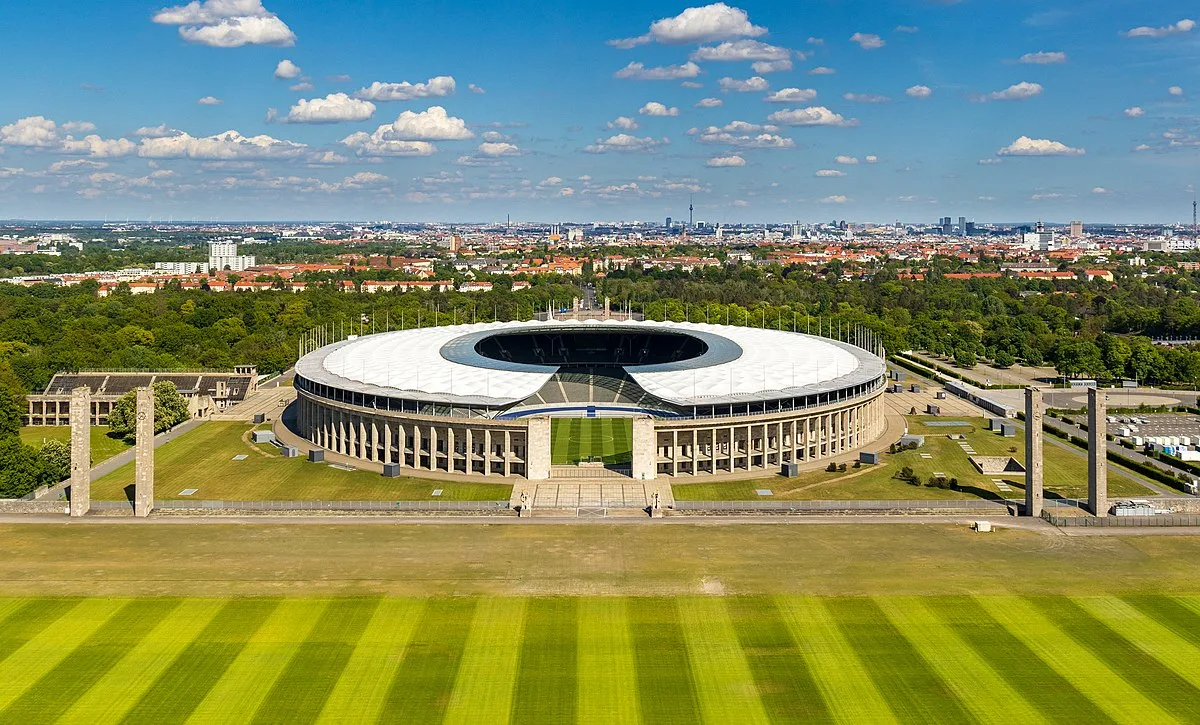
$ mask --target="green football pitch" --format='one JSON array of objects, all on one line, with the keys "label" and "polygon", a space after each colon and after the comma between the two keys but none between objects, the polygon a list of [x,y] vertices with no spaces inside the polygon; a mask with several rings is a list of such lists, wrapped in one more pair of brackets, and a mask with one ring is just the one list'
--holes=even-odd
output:
[{"label": "green football pitch", "polygon": [[621,464],[631,462],[632,440],[632,419],[599,417],[595,418],[556,418],[552,420],[552,464],[557,465],[571,465],[581,461],[602,460],[606,464]]},{"label": "green football pitch", "polygon": [[910,597],[456,598],[186,598],[0,599],[0,723],[213,723],[236,722],[560,723],[953,722],[1196,722],[1200,716],[1200,597],[1140,596],[1087,597],[995,596]]}]

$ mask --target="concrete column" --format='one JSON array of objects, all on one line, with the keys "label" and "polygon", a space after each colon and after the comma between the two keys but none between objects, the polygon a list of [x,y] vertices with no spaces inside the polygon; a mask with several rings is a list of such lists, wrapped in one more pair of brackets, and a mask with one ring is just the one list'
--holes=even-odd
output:
[{"label": "concrete column", "polygon": [[636,480],[652,480],[656,478],[657,466],[656,452],[657,438],[655,430],[654,419],[649,416],[640,415],[633,418],[632,425],[632,460],[631,475]]},{"label": "concrete column", "polygon": [[90,388],[83,386],[74,389],[71,394],[70,404],[71,448],[70,511],[72,517],[86,515],[90,509],[90,441],[91,401]]},{"label": "concrete column", "polygon": [[511,435],[511,431],[506,429],[504,432],[503,455],[503,476],[508,477],[511,472],[511,460],[512,456]]},{"label": "concrete column", "polygon": [[491,476],[492,456],[492,448],[491,429],[484,429],[484,476]]},{"label": "concrete column", "polygon": [[135,517],[147,517],[154,506],[154,398],[153,389],[147,388],[137,388],[136,395],[137,418],[136,425],[135,454]]},{"label": "concrete column", "polygon": [[[547,416],[536,416],[528,419],[528,424],[526,436],[526,478],[530,480],[546,480],[550,478],[551,470],[551,419]],[[636,452],[636,433],[634,446]]]},{"label": "concrete column", "polygon": [[383,463],[390,463],[394,462],[393,457],[393,436],[390,422],[383,422],[384,453]]},{"label": "concrete column", "polygon": [[1088,392],[1089,481],[1088,486],[1088,496],[1089,508],[1096,517],[1105,517],[1108,513],[1107,462],[1106,452],[1107,446],[1107,399],[1104,393],[1096,388],[1090,388]]},{"label": "concrete column", "polygon": [[465,469],[467,474],[474,474],[474,444],[473,429],[468,426],[465,430],[466,463]]},{"label": "concrete column", "polygon": [[446,445],[447,449],[447,472],[453,473],[456,469],[456,438],[454,428],[448,426],[447,431]]},{"label": "concrete column", "polygon": [[672,442],[671,465],[672,477],[678,477],[678,459],[680,454],[680,450],[678,436],[678,430],[674,430],[672,433]]},{"label": "concrete column", "polygon": [[1025,511],[1027,516],[1041,517],[1044,503],[1043,488],[1043,422],[1044,410],[1041,388],[1031,387],[1025,390],[1026,454],[1026,472]]},{"label": "concrete column", "polygon": [[429,428],[429,466],[428,470],[433,471],[438,470],[437,455],[438,432],[435,426],[431,425]]}]

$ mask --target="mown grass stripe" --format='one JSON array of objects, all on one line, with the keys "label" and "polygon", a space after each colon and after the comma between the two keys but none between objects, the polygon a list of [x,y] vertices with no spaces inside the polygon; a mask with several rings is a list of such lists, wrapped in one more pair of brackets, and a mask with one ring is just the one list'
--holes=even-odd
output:
[{"label": "mown grass stripe", "polygon": [[0,711],[8,707],[36,682],[70,656],[72,652],[98,630],[117,612],[127,604],[127,600],[97,599],[86,599],[81,601],[62,617],[56,617],[52,626],[44,626],[18,649],[0,663]]},{"label": "mown grass stripe", "polygon": [[222,607],[203,629],[155,679],[147,675],[147,688],[125,715],[124,722],[168,725],[185,721],[235,660],[249,640],[278,605],[278,601],[269,599],[240,599],[231,601]]},{"label": "mown grass stripe", "polygon": [[588,598],[580,601],[578,615],[577,679],[578,701],[577,721],[583,723],[605,722],[614,725],[636,724],[640,722],[638,705],[637,672],[629,623],[626,600],[618,598]]},{"label": "mown grass stripe", "polygon": [[706,722],[765,723],[769,721],[758,695],[755,681],[745,657],[723,599],[711,598],[684,598],[677,601],[681,626],[686,642],[701,711]]},{"label": "mown grass stripe", "polygon": [[512,705],[511,721],[518,723],[574,722],[577,699],[576,692],[577,642],[578,631],[577,612],[577,600],[573,598],[546,598],[530,601],[524,623],[524,637],[520,651],[520,663]]},{"label": "mown grass stripe", "polygon": [[1113,722],[1103,709],[1082,693],[1066,678],[1044,661],[1006,626],[995,619],[972,597],[938,597],[926,601],[925,605],[976,651],[1008,684],[1011,689],[1019,692],[1049,721],[1064,724],[1082,722],[1100,724]]},{"label": "mown grass stripe", "polygon": [[820,600],[814,598],[780,597],[776,601],[783,619],[797,643],[835,720],[848,723],[895,723],[895,717],[858,655],[842,634],[830,612]]},{"label": "mown grass stripe", "polygon": [[1146,654],[1156,659],[1194,687],[1200,687],[1200,649],[1183,638],[1176,635],[1173,631],[1124,601],[1114,597],[1088,597],[1073,599],[1077,605]]},{"label": "mown grass stripe", "polygon": [[30,600],[26,598],[5,598],[0,600],[0,633],[4,633],[5,627],[9,624],[8,619],[16,612],[29,605]]},{"label": "mown grass stripe", "polygon": [[456,724],[503,723],[508,721],[518,674],[518,662],[524,630],[526,600],[517,598],[483,599],[476,608],[444,722]]},{"label": "mown grass stripe", "polygon": [[1176,598],[1160,595],[1131,595],[1121,597],[1124,601],[1137,609],[1151,619],[1170,629],[1175,635],[1200,648],[1200,613],[1190,608]]},{"label": "mown grass stripe", "polygon": [[254,635],[248,640],[240,653],[192,713],[188,720],[199,723],[240,721],[249,719],[263,701],[320,618],[328,603],[320,600],[282,600]]},{"label": "mown grass stripe", "polygon": [[403,657],[424,605],[423,601],[384,599],[377,607],[370,622],[365,629],[338,682],[326,702],[317,722],[323,723],[354,723],[375,721],[381,711],[396,670]]},{"label": "mown grass stripe", "polygon": [[976,598],[977,602],[999,623],[1011,632],[1067,680],[1081,693],[1101,708],[1114,720],[1133,723],[1163,723],[1174,722],[1173,718],[1117,673],[1113,671],[1069,633],[1061,629],[1038,608],[1026,600],[1015,597],[989,596]]},{"label": "mown grass stripe", "polygon": [[463,651],[470,629],[477,600],[472,598],[458,598],[429,601],[426,606],[393,679],[380,717],[381,721],[407,723],[440,723],[443,719],[459,668]]},{"label": "mown grass stripe", "polygon": [[143,637],[138,645],[131,650],[114,666],[109,669],[85,694],[74,702],[58,722],[66,724],[89,725],[99,722],[119,722],[188,645],[198,636],[225,604],[225,600],[190,599],[184,601]]},{"label": "mown grass stripe", "polygon": [[1033,723],[1045,721],[1040,712],[1025,699],[1022,692],[1013,688],[983,657],[929,610],[920,598],[898,597],[876,600],[880,608],[920,655],[980,722],[1007,725],[1012,722]]},{"label": "mown grass stripe", "polygon": [[306,723],[315,721],[336,684],[379,602],[378,598],[335,600],[327,605],[306,640],[299,647],[258,708],[254,720],[259,723],[287,722],[292,723]]},{"label": "mown grass stripe", "polygon": [[128,602],[85,638],[81,639],[68,655],[34,681],[31,677],[26,680],[27,690],[0,712],[0,721],[19,723],[52,722],[58,719],[72,704],[95,684],[131,650],[135,647],[146,633],[178,606],[179,600],[159,599],[142,599]]},{"label": "mown grass stripe", "polygon": [[855,597],[827,600],[826,604],[846,639],[868,666],[868,671],[900,720],[910,722],[971,722],[972,718],[949,687],[944,683],[884,614],[873,600]]},{"label": "mown grass stripe", "polygon": [[581,460],[582,436],[582,423],[580,419],[571,419],[569,422],[570,437],[568,445],[568,463],[575,463]]},{"label": "mown grass stripe", "polygon": [[0,624],[0,664],[32,638],[51,625],[81,602],[77,599],[26,599],[9,601],[17,604]]},{"label": "mown grass stripe", "polygon": [[638,699],[642,719],[648,723],[694,723],[700,721],[701,715],[685,641],[674,600],[657,598],[636,598],[628,601],[628,612],[638,678]]},{"label": "mown grass stripe", "polygon": [[791,634],[775,601],[764,597],[734,597],[726,600],[726,606],[736,635],[754,679],[762,706],[772,722],[826,722],[833,719],[807,662]]},{"label": "mown grass stripe", "polygon": [[567,419],[556,418],[552,420],[552,462],[556,465],[568,465],[570,433]]},{"label": "mown grass stripe", "polygon": [[[1156,658],[1141,650],[1133,637],[1139,634],[1131,632],[1125,637],[1092,615],[1077,602],[1067,597],[1030,597],[1029,600],[1077,642],[1087,648],[1128,684],[1153,700],[1159,707],[1185,722],[1197,717],[1197,706],[1200,702],[1200,690]],[[1174,637],[1170,640],[1181,645]]]}]

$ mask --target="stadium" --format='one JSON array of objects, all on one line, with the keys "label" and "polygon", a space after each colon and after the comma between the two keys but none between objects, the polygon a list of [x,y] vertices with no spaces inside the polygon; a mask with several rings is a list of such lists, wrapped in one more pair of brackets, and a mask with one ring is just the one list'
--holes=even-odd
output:
[{"label": "stadium", "polygon": [[884,429],[885,364],[862,335],[862,345],[787,331],[705,324],[606,319],[551,319],[420,328],[354,337],[310,351],[296,364],[296,432],[318,448],[390,469],[544,480],[557,477],[624,476],[646,481],[657,477],[706,476],[777,471],[782,464],[809,462],[854,451],[877,439]]}]

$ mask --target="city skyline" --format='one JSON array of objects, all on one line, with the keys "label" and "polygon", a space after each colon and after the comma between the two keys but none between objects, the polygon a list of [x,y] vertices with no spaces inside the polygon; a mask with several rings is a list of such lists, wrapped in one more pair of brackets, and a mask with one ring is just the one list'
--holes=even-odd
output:
[{"label": "city skyline", "polygon": [[683,218],[693,197],[699,221],[719,222],[850,219],[934,221],[947,214],[977,219],[1189,223],[1193,193],[1189,157],[1200,145],[1190,60],[1200,34],[1183,3],[1041,3],[931,0],[875,2],[869,14],[833,3],[677,3],[644,4],[621,14],[599,4],[395,7],[352,1],[319,10],[295,0],[207,0],[178,5],[122,0],[85,13],[60,1],[0,8],[1,38],[16,61],[0,83],[6,102],[0,121],[0,218],[86,219],[463,220],[582,220]]}]

